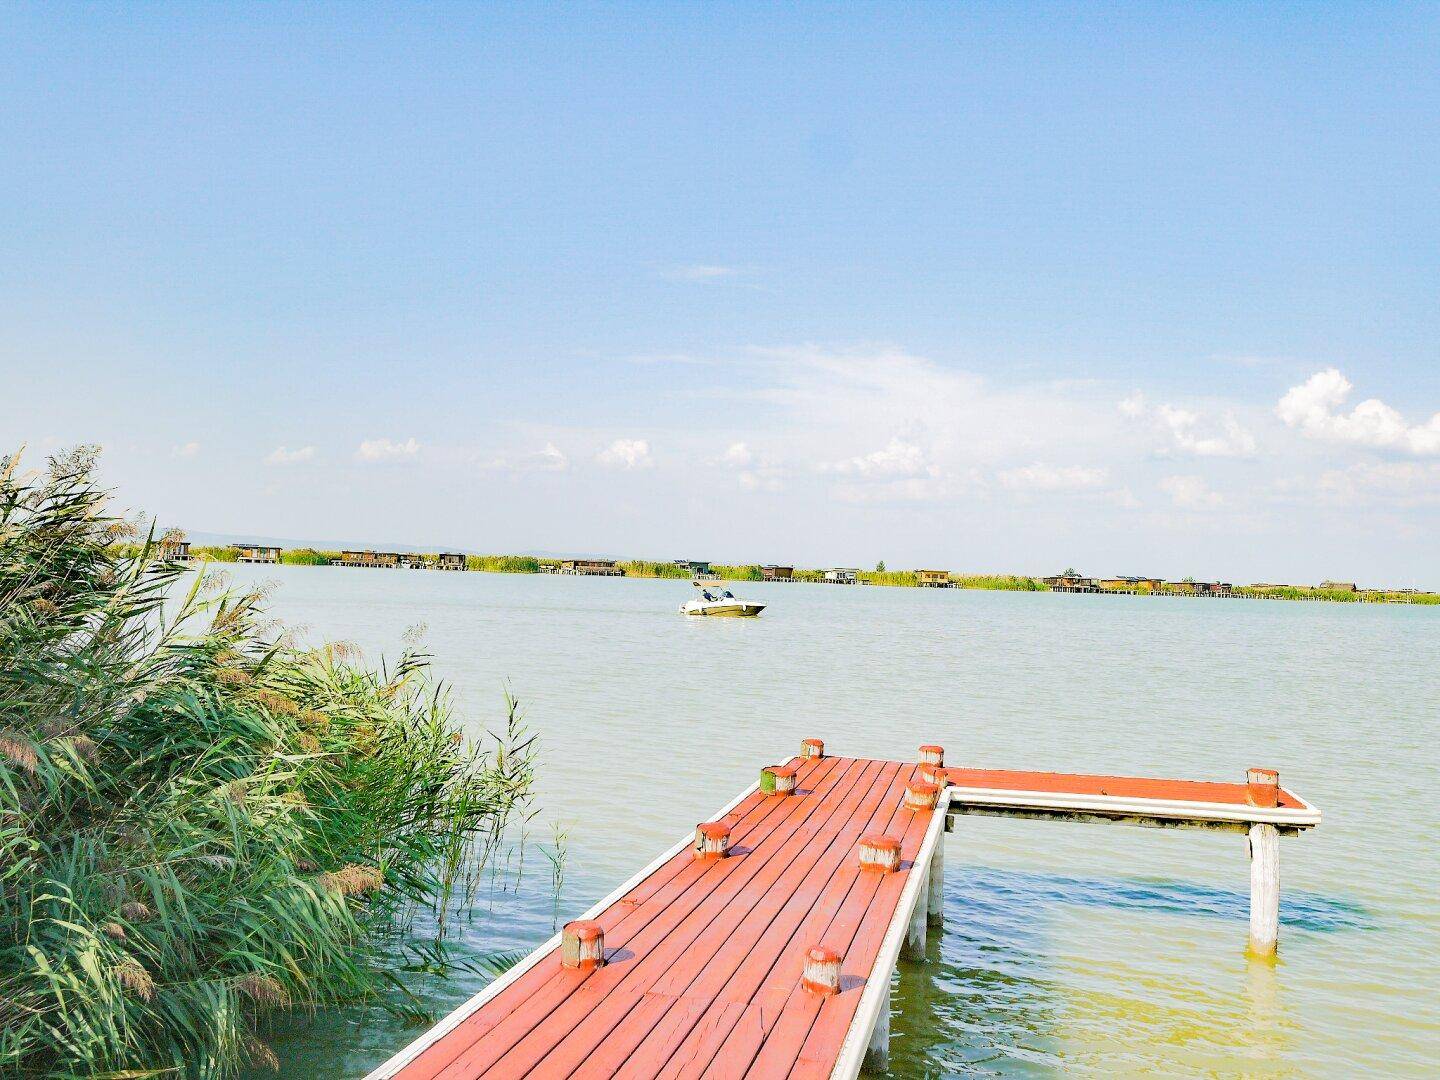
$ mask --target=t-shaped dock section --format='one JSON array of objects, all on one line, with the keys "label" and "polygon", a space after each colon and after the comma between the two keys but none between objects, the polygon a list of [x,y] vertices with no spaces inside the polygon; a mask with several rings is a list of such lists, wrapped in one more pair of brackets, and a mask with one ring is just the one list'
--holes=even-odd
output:
[{"label": "t-shaped dock section", "polygon": [[757,783],[539,949],[370,1074],[369,1080],[594,1077],[855,1077],[864,1067],[883,1068],[888,1055],[890,978],[901,955],[923,958],[926,930],[942,919],[944,832],[954,814],[982,814],[1249,832],[1252,873],[1251,951],[1273,955],[1278,933],[1278,835],[1318,825],[1320,811],[1280,786],[1273,770],[1251,770],[1242,784],[947,768],[941,746],[921,746],[916,763],[826,756],[823,741],[807,739],[798,758],[763,769]]}]

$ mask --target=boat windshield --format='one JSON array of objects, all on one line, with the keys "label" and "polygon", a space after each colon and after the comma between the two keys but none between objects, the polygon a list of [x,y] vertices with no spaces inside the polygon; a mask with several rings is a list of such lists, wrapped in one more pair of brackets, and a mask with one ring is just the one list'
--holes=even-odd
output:
[{"label": "boat windshield", "polygon": [[727,599],[735,599],[734,594],[730,590],[726,589],[721,594],[722,598]]}]

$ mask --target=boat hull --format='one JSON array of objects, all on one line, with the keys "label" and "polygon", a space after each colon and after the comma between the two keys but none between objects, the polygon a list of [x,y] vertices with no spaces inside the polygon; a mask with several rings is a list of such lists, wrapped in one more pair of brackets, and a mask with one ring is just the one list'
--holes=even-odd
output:
[{"label": "boat hull", "polygon": [[710,605],[703,607],[681,609],[685,615],[698,617],[751,618],[759,615],[766,605],[745,603],[744,604]]}]

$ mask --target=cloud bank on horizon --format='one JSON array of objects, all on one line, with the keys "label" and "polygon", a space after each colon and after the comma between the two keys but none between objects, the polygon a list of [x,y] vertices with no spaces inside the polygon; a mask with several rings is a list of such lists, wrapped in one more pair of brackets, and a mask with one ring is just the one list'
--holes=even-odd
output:
[{"label": "cloud bank on horizon", "polygon": [[[555,423],[542,415],[512,418],[479,436],[437,430],[420,439],[338,433],[330,443],[249,447],[254,463],[288,468],[270,472],[270,495],[314,508],[282,526],[270,523],[263,505],[244,512],[254,531],[332,532],[326,492],[367,493],[389,484],[393,472],[366,466],[412,464],[402,484],[408,506],[418,491],[447,491],[446,500],[419,512],[426,535],[486,547],[485,517],[455,528],[472,500],[519,502],[542,493],[550,507],[575,507],[553,540],[497,541],[489,546],[567,548],[653,555],[670,506],[725,508],[723,517],[695,511],[683,549],[715,549],[707,533],[728,536],[726,556],[857,563],[872,551],[894,563],[909,530],[943,537],[916,562],[960,562],[930,554],[967,545],[996,521],[1023,532],[1051,522],[1062,537],[1083,530],[1151,538],[1137,554],[1184,533],[1199,538],[1293,536],[1293,521],[1318,508],[1404,520],[1440,507],[1440,416],[1417,420],[1373,397],[1347,409],[1353,386],[1337,368],[1323,368],[1283,388],[1267,403],[1214,394],[1184,397],[1101,382],[1001,382],[894,347],[843,349],[801,346],[745,349],[669,365],[647,360],[653,397],[642,418],[606,425],[599,414],[583,425]],[[791,547],[761,549],[744,524],[791,515],[816,527],[792,532]],[[176,430],[158,442],[174,460],[204,464],[214,451]],[[600,515],[608,541],[590,534],[583,508],[597,499],[630,515],[625,529]],[[659,399],[673,392],[667,373],[683,369],[689,418],[673,414]],[[170,514],[196,529],[217,524],[183,508]],[[1017,563],[1013,569],[1043,571],[1046,564]]]}]

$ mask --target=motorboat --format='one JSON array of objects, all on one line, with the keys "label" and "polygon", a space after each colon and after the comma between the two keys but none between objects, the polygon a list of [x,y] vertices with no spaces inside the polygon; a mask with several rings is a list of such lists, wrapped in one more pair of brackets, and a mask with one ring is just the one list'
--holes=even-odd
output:
[{"label": "motorboat", "polygon": [[694,586],[700,590],[699,594],[681,606],[680,611],[684,615],[726,617],[756,617],[766,605],[737,597],[727,588],[717,587],[703,581],[694,581]]}]

